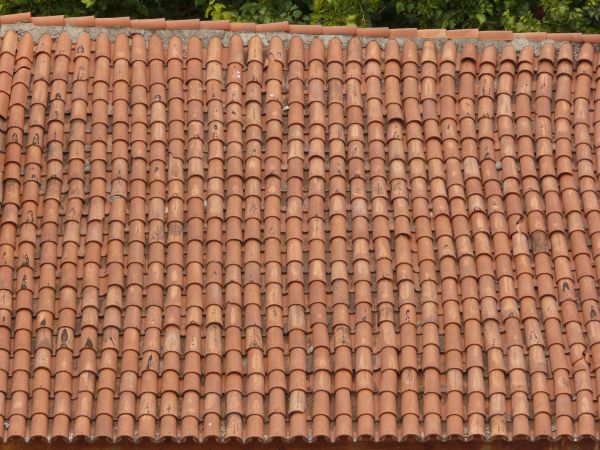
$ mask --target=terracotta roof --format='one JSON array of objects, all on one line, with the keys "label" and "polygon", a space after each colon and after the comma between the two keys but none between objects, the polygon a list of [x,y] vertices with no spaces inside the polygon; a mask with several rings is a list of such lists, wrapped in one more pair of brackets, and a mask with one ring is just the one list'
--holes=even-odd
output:
[{"label": "terracotta roof", "polygon": [[30,23],[37,26],[48,27],[89,27],[112,28],[129,28],[137,30],[194,30],[200,29],[226,31],[238,33],[246,32],[257,33],[277,32],[295,34],[363,36],[387,38],[429,39],[486,40],[509,41],[516,39],[525,39],[535,41],[552,40],[558,42],[587,42],[595,44],[600,43],[600,34],[530,32],[514,33],[510,31],[489,31],[473,29],[448,30],[442,29],[392,28],[385,27],[363,28],[352,26],[323,26],[314,24],[308,25],[290,24],[286,21],[282,22],[263,24],[230,22],[226,20],[215,20],[186,19],[168,20],[163,18],[147,19],[132,19],[128,17],[97,18],[93,16],[69,17],[62,15],[35,17],[28,13],[0,15],[0,25],[9,25],[21,23]]},{"label": "terracotta roof", "polygon": [[598,52],[589,44],[502,45],[423,41],[338,39],[255,37],[245,43],[238,34],[204,41],[192,34],[163,40],[158,34],[65,32],[53,35],[3,30],[0,46],[0,166],[2,209],[0,227],[0,425],[1,439],[259,440],[554,439],[599,438],[600,328],[597,284],[600,277],[600,116]]}]

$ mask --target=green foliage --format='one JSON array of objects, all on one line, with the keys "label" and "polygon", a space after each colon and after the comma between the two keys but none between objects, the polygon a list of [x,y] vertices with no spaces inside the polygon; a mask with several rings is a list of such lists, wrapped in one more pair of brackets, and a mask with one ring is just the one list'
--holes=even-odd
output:
[{"label": "green foliage", "polygon": [[372,24],[372,18],[380,9],[380,0],[314,0],[312,4],[312,11],[311,18],[313,23],[318,23],[324,25],[349,25],[368,26]]},{"label": "green foliage", "polygon": [[527,11],[523,16],[517,16],[511,15],[509,11],[504,11],[502,15],[503,24],[505,29],[512,30],[518,32],[537,31],[541,31],[542,29],[541,21],[533,16],[532,11]]},{"label": "green foliage", "polygon": [[130,16],[136,18],[156,17],[177,18],[195,18],[263,23],[286,21],[293,23],[315,23],[325,25],[342,25],[406,27],[459,29],[464,28],[478,28],[483,30],[506,29],[520,32],[529,31],[600,33],[600,0],[364,0],[0,0],[0,14],[30,11],[35,15],[47,15],[62,14],[69,16],[93,14],[100,17],[113,16]]},{"label": "green foliage", "polygon": [[30,11],[35,15],[54,15],[58,14],[73,15],[81,15],[85,13],[87,8],[80,0],[0,0],[0,14],[8,14],[17,12]]},{"label": "green foliage", "polygon": [[456,4],[452,8],[453,0],[438,0],[404,1],[400,0],[396,2],[396,9],[399,16],[403,18],[407,26],[416,27],[418,23],[420,28],[455,28],[460,24],[465,24],[465,28],[471,28],[480,26],[486,19],[485,9],[490,9],[492,5],[491,2],[483,2],[479,0],[464,0]]},{"label": "green foliage", "polygon": [[198,17],[201,11],[196,6],[193,0],[0,0],[0,14],[6,14],[29,11],[35,16],[54,15],[78,16],[92,14],[101,17],[129,16],[135,18],[158,17],[173,18]]},{"label": "green foliage", "polygon": [[196,0],[198,6],[205,6],[205,17],[215,20],[227,19],[231,21],[244,22],[267,23],[284,21],[288,21],[292,23],[304,23],[308,21],[308,17],[307,12],[309,8],[308,4],[302,1],[284,0],[260,0],[244,1],[236,0],[225,2],[218,0],[210,0],[206,6],[203,0]]},{"label": "green foliage", "polygon": [[541,4],[545,14],[541,22],[544,29],[560,32],[567,32],[576,30],[580,32],[593,32],[600,29],[600,2],[597,0],[541,0]]},{"label": "green foliage", "polygon": [[485,30],[506,29],[521,32],[527,31],[576,32],[597,32],[600,28],[600,0],[463,0],[459,2],[452,0],[395,0],[397,22],[405,26],[424,28],[477,28]]},{"label": "green foliage", "polygon": [[459,2],[451,0],[424,0],[418,1],[396,0],[395,6],[398,16],[402,17],[406,26],[422,28],[444,28],[449,29],[462,28],[497,29],[516,29],[528,16],[534,8],[536,2],[513,0],[463,0]]},{"label": "green foliage", "polygon": [[147,17],[148,13],[148,5],[144,4],[143,0],[80,0],[80,4],[81,2],[87,10],[93,10],[96,15],[102,17],[110,16],[113,10],[124,11],[118,15],[126,16]]}]

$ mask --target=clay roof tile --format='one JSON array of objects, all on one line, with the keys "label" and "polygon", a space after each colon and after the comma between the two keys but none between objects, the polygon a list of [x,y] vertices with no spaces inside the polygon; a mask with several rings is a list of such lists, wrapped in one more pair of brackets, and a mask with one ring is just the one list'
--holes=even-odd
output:
[{"label": "clay roof tile", "polygon": [[164,59],[164,45],[162,40],[156,35],[151,35],[148,46],[148,63],[154,60],[158,60],[163,61]]},{"label": "clay roof tile", "polygon": [[452,42],[448,42],[446,43],[445,43],[442,49],[441,59],[440,62],[449,62],[454,63],[456,60],[456,47],[454,43]]},{"label": "clay roof tile", "polygon": [[479,39],[484,40],[504,40],[509,41],[513,39],[513,31],[489,31],[479,30]]},{"label": "clay roof tile", "polygon": [[356,35],[357,31],[357,27],[352,25],[345,26],[323,26],[323,34],[336,35],[340,34],[343,35]]},{"label": "clay roof tile", "polygon": [[101,56],[110,57],[110,42],[107,34],[101,33],[96,37],[95,42],[95,51],[96,55]]},{"label": "clay roof tile", "polygon": [[309,64],[312,60],[325,61],[325,47],[323,41],[319,39],[315,39],[311,41],[309,48],[308,59]]},{"label": "clay roof tile", "polygon": [[115,40],[113,54],[113,59],[116,60],[120,59],[124,59],[129,60],[130,50],[128,36],[124,34],[119,34]]},{"label": "clay roof tile", "polygon": [[423,48],[421,52],[421,64],[429,62],[433,62],[435,64],[437,61],[437,53],[436,49],[434,45],[431,41],[427,41],[423,44]]},{"label": "clay roof tile", "polygon": [[494,65],[496,64],[497,56],[498,52],[495,46],[486,46],[483,50],[481,55],[480,64],[490,64]]},{"label": "clay roof tile", "polygon": [[244,23],[236,22],[230,24],[230,28],[232,32],[255,32],[256,30],[256,24],[252,23]]},{"label": "clay roof tile", "polygon": [[436,38],[443,39],[447,38],[447,36],[446,29],[420,29],[417,31],[417,35],[419,38],[426,39],[431,39]]},{"label": "clay roof tile", "polygon": [[22,12],[24,13],[19,13],[3,15],[0,16],[0,24],[12,24],[22,22],[31,22],[32,16],[30,12]]},{"label": "clay roof tile", "polygon": [[65,17],[62,15],[56,15],[54,16],[31,17],[31,24],[39,26],[65,26]]},{"label": "clay roof tile", "polygon": [[[34,25],[2,31],[0,54],[0,132],[4,134],[0,234],[0,393],[4,440],[131,440],[131,445],[163,441],[262,443],[298,439],[321,442],[454,441],[578,440],[600,440],[593,370],[600,358],[597,282],[600,277],[600,204],[597,197],[597,50],[578,35],[520,35],[516,38],[551,39],[541,46],[515,41],[507,32],[366,29],[279,24],[231,24],[227,21],[32,18]],[[129,29],[107,34],[78,26],[115,26]],[[0,24],[31,20],[27,15],[0,16]],[[68,26],[59,35],[39,27],[63,22]],[[204,27],[204,34],[175,31]]]},{"label": "clay roof tile", "polygon": [[595,44],[600,42],[600,34],[584,34],[582,38],[582,40],[583,42]]},{"label": "clay roof tile", "polygon": [[102,27],[128,27],[130,24],[130,17],[115,17],[113,18],[95,18],[95,26]]},{"label": "clay roof tile", "polygon": [[160,18],[158,19],[134,19],[130,21],[130,27],[136,29],[151,29],[156,30],[165,28],[165,19]]},{"label": "clay roof tile", "polygon": [[289,63],[296,61],[300,61],[304,64],[305,60],[304,45],[300,37],[292,37],[289,44],[289,52],[288,59]]},{"label": "clay roof tile", "polygon": [[397,29],[390,29],[389,33],[389,37],[394,38],[417,38],[418,36],[418,30],[415,28],[399,28]]},{"label": "clay roof tile", "polygon": [[385,50],[385,60],[388,61],[394,60],[399,62],[401,61],[400,57],[401,51],[399,44],[394,40],[390,40],[386,43]]},{"label": "clay roof tile", "polygon": [[187,43],[187,51],[188,59],[202,59],[202,41],[197,37],[191,37]]},{"label": "clay roof tile", "polygon": [[212,21],[210,20],[202,21],[201,19],[199,26],[200,29],[226,30],[228,30],[230,26],[230,22],[227,20],[216,20]]},{"label": "clay roof tile", "polygon": [[263,53],[263,45],[261,40],[257,37],[252,37],[248,43],[248,48],[247,63],[254,62],[260,63],[262,64],[264,56]]},{"label": "clay roof tile", "polygon": [[289,32],[291,33],[308,34],[317,35],[323,33],[323,26],[319,25],[299,25],[289,24]]},{"label": "clay roof tile", "polygon": [[29,33],[25,33],[20,39],[19,44],[16,55],[16,61],[22,58],[26,58],[29,62],[30,66],[33,62],[33,53],[34,43],[32,35]]},{"label": "clay roof tile", "polygon": [[540,61],[547,60],[551,62],[555,61],[556,52],[556,48],[554,45],[550,44],[547,44],[543,45],[540,51],[539,59]]},{"label": "clay roof tile", "polygon": [[532,46],[526,46],[519,52],[518,57],[518,62],[533,63],[535,57],[534,50]]},{"label": "clay roof tile", "polygon": [[557,62],[560,62],[564,60],[568,61],[572,63],[573,61],[573,48],[571,44],[567,43],[563,43],[559,48]]},{"label": "clay roof tile", "polygon": [[463,47],[461,54],[461,60],[463,61],[468,60],[477,61],[477,50],[475,46],[471,43],[466,43]]},{"label": "clay roof tile", "polygon": [[390,32],[389,28],[385,27],[379,27],[375,28],[358,28],[357,31],[357,35],[360,36],[383,37],[389,37]]},{"label": "clay roof tile", "polygon": [[595,56],[594,49],[592,45],[588,43],[584,43],[580,48],[578,58],[578,64],[580,63],[587,62],[591,64],[595,63]]},{"label": "clay roof tile", "polygon": [[479,39],[479,30],[475,29],[464,29],[462,30],[447,30],[446,34],[449,39]]},{"label": "clay roof tile", "polygon": [[145,63],[147,54],[146,48],[145,41],[144,37],[140,34],[134,34],[131,39],[132,39],[131,50],[131,62],[140,61]]},{"label": "clay roof tile", "polygon": [[402,48],[402,64],[411,63],[416,63],[418,59],[418,52],[417,47],[415,43],[411,41],[407,41]]},{"label": "clay roof tile", "polygon": [[93,27],[95,24],[95,16],[81,16],[79,17],[69,17],[65,18],[65,24],[67,25],[81,27]]},{"label": "clay roof tile", "polygon": [[327,50],[327,62],[343,62],[343,45],[340,39],[335,38],[330,41]]},{"label": "clay roof tile", "polygon": [[260,24],[256,24],[256,32],[285,32],[289,31],[289,24],[286,20],[281,22],[279,22]]},{"label": "clay roof tile", "polygon": [[165,28],[169,30],[188,29],[196,29],[200,28],[200,19],[182,19],[180,20],[166,20],[165,24]]},{"label": "clay roof tile", "polygon": [[517,59],[517,53],[514,47],[512,46],[507,46],[502,50],[501,57],[501,61],[512,61],[516,63]]}]

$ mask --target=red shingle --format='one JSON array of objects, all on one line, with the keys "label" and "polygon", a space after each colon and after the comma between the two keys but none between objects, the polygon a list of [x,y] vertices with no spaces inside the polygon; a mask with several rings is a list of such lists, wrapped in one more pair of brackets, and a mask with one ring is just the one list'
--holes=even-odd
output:
[{"label": "red shingle", "polygon": [[[255,36],[245,43],[237,33],[203,42],[197,37],[90,34],[33,35],[5,30],[0,47],[1,214],[0,225],[0,418],[2,439],[237,439],[241,441],[301,438],[396,440],[600,438],[595,418],[599,408],[595,367],[600,363],[600,334],[597,284],[600,277],[600,202],[598,195],[597,51],[590,43],[522,47],[446,43],[440,48],[423,34],[421,41],[362,38],[322,40]],[[108,25],[131,24],[130,19],[104,19]],[[134,24],[172,27],[172,21]],[[206,22],[183,22],[193,28]]]}]

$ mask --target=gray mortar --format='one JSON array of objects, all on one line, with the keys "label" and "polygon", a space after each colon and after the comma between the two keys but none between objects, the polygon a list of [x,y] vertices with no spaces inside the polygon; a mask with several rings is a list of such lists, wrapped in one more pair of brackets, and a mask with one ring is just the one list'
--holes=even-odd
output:
[{"label": "gray mortar", "polygon": [[[30,33],[36,42],[42,35],[48,34],[52,37],[58,37],[61,33],[66,32],[75,40],[80,33],[87,32],[91,38],[95,38],[100,34],[105,33],[113,40],[117,35],[125,33],[129,35],[140,34],[148,41],[151,35],[160,36],[165,43],[172,37],[178,37],[185,43],[192,37],[197,37],[201,39],[205,46],[213,36],[220,38],[225,46],[229,45],[229,41],[234,34],[238,35],[246,45],[252,37],[258,36],[266,46],[273,37],[279,37],[286,44],[295,36],[299,36],[306,47],[313,40],[317,38],[322,40],[326,45],[334,38],[340,39],[345,46],[355,36],[345,35],[322,35],[296,34],[285,32],[268,32],[264,33],[244,32],[234,33],[230,31],[216,30],[179,29],[175,30],[148,30],[125,28],[85,27],[63,26],[38,26],[28,23],[0,25],[0,36],[4,35],[7,31],[12,30],[19,34]],[[552,43],[558,48],[562,42],[552,40],[538,41],[521,38],[516,38],[511,41],[468,39],[452,39],[459,50],[466,43],[474,43],[479,50],[488,46],[494,46],[501,52],[506,46],[510,45],[518,51],[526,47],[532,47],[537,55],[543,44]],[[449,40],[445,38],[420,39],[395,38],[400,45],[407,41],[415,41],[418,47],[421,47],[424,41],[434,42],[438,50]],[[393,38],[359,37],[363,46],[372,41],[378,42],[382,49],[388,40]],[[577,58],[582,43],[572,43],[575,58]]]}]

